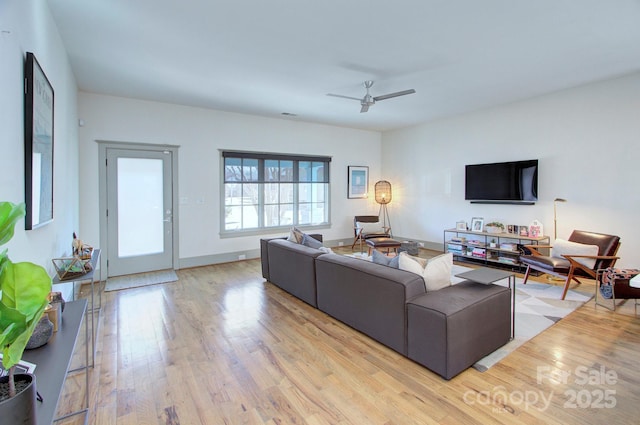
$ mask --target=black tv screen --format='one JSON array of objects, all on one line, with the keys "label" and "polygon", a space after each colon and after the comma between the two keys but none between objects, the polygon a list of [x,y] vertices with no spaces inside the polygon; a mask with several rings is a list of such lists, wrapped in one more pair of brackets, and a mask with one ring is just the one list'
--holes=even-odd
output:
[{"label": "black tv screen", "polygon": [[513,203],[532,204],[538,200],[538,160],[520,161],[466,165],[465,170],[465,200],[469,200],[473,203]]}]

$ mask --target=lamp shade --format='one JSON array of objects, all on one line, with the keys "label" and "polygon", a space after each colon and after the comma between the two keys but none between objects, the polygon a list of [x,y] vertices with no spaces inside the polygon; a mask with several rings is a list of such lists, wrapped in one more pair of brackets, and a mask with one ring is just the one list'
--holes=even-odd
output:
[{"label": "lamp shade", "polygon": [[384,180],[380,180],[375,185],[375,201],[380,204],[388,204],[392,199],[392,190],[390,182]]}]

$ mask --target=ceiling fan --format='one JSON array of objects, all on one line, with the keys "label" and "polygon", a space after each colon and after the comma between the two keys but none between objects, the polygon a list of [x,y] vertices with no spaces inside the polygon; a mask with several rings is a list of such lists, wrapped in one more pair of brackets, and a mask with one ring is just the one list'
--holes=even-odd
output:
[{"label": "ceiling fan", "polygon": [[366,80],[363,84],[366,89],[366,95],[362,99],[353,97],[329,93],[327,96],[331,96],[355,100],[359,101],[361,105],[361,113],[368,111],[369,107],[377,101],[388,99],[396,97],[415,93],[415,90],[413,89],[406,90],[387,94],[378,96],[371,96],[369,90],[375,82],[371,80]]}]

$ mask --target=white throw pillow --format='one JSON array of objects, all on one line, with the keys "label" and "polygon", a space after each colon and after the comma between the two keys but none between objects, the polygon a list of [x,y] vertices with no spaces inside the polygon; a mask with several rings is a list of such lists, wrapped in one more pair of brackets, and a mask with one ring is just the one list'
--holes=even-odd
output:
[{"label": "white throw pillow", "polygon": [[426,265],[422,265],[421,259],[410,256],[405,252],[401,252],[399,260],[399,268],[422,276],[425,282],[425,287],[427,292],[438,290],[451,285],[451,275],[453,264],[453,253],[446,253],[433,258],[426,261]]},{"label": "white throw pillow", "polygon": [[301,244],[304,236],[304,233],[296,227],[291,227],[289,236],[286,240],[299,244]]},{"label": "white throw pillow", "polygon": [[[561,239],[556,239],[551,250],[551,257],[564,258],[563,255],[589,255],[594,256],[598,255],[599,247],[595,245],[590,245],[573,242]],[[576,261],[591,269],[595,266],[596,259],[584,258],[575,258]]]},{"label": "white throw pillow", "polygon": [[422,276],[423,274],[426,263],[422,264],[419,263],[417,258],[410,256],[405,252],[401,252],[399,255],[399,269],[411,272]]}]

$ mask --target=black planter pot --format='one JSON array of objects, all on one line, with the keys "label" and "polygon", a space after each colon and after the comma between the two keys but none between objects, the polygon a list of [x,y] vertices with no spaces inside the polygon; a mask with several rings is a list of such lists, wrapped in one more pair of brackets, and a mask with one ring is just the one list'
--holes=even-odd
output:
[{"label": "black planter pot", "polygon": [[[14,379],[16,386],[21,384],[26,386],[13,397],[0,402],[0,416],[2,424],[21,425],[37,425],[36,412],[36,380],[34,375],[28,374],[15,374]],[[5,390],[8,394],[8,382],[9,376],[0,378],[0,394],[4,394]]]}]

